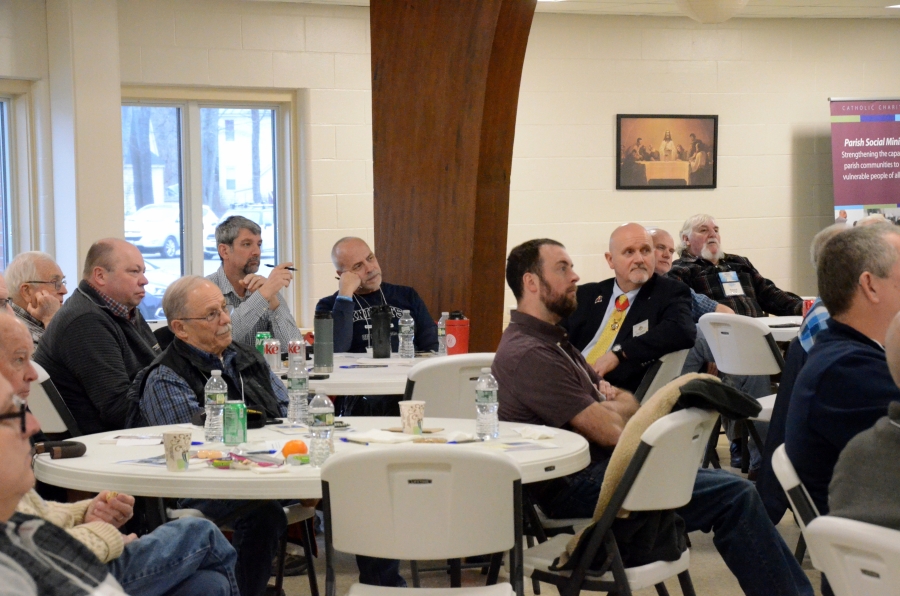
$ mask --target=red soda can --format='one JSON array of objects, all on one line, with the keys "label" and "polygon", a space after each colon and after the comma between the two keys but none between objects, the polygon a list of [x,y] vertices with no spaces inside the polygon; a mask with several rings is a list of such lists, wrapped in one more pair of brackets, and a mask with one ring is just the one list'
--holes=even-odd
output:
[{"label": "red soda can", "polygon": [[281,369],[281,345],[279,339],[267,339],[264,343],[264,356],[271,369],[276,372]]}]

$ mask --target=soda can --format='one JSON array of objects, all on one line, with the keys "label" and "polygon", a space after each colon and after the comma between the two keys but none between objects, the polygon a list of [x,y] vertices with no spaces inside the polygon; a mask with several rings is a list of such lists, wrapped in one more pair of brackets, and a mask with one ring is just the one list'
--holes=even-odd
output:
[{"label": "soda can", "polygon": [[296,361],[301,365],[305,365],[306,358],[305,343],[303,340],[290,340],[288,344],[289,364]]},{"label": "soda can", "polygon": [[265,340],[264,345],[264,357],[272,370],[278,372],[281,368],[281,345],[279,340],[270,338]]},{"label": "soda can", "polygon": [[223,414],[223,440],[226,445],[236,445],[246,442],[247,436],[247,410],[245,404],[239,400],[230,400],[225,403]]},{"label": "soda can", "polygon": [[264,343],[267,339],[271,339],[272,336],[270,332],[261,332],[256,332],[255,341],[255,346],[258,352],[262,355],[264,355]]}]

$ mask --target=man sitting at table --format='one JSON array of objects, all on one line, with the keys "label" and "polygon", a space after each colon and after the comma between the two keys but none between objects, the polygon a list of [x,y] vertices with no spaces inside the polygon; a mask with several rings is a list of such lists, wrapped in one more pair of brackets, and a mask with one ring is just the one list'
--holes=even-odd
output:
[{"label": "man sitting at table", "polygon": [[[235,551],[212,522],[196,518],[187,518],[163,524],[152,532],[139,538],[135,534],[123,535],[119,530],[133,515],[134,498],[127,494],[103,491],[94,498],[73,503],[46,502],[32,488],[21,499],[16,508],[19,513],[43,519],[62,528],[91,551],[109,570],[130,596],[161,596],[165,594],[203,594],[229,596],[239,596],[234,571]],[[14,317],[0,311],[0,375],[10,383],[16,395],[27,402],[32,382],[38,378],[30,359],[33,351],[32,338],[24,325]]]},{"label": "man sitting at table", "polygon": [[124,428],[128,411],[127,391],[136,374],[160,353],[158,342],[137,308],[144,296],[146,283],[144,259],[136,246],[119,239],[110,238],[97,241],[91,246],[85,260],[83,278],[78,287],[55,315],[47,328],[35,353],[35,359],[49,374],[83,433],[88,434]]},{"label": "man sitting at table", "polygon": [[755,317],[763,317],[767,314],[780,315],[802,315],[802,299],[797,295],[781,290],[771,281],[761,275],[746,257],[725,253],[722,249],[718,225],[712,215],[698,214],[687,219],[681,231],[682,248],[679,259],[674,262],[669,276],[684,282],[695,291],[705,295],[729,307],[737,314]]},{"label": "man sitting at table", "polygon": [[[507,259],[506,278],[518,304],[502,337],[491,369],[499,384],[499,418],[504,421],[539,424],[580,432],[590,443],[591,464],[581,472],[539,484],[534,492],[543,511],[552,518],[585,518],[593,515],[608,460],[624,426],[639,406],[631,394],[604,383],[571,342],[559,322],[577,310],[577,276],[572,261],[562,245],[550,239],[531,240],[514,248]],[[714,543],[746,594],[754,596],[813,594],[810,583],[767,516],[753,484],[725,471],[700,469],[698,473],[691,502],[677,510],[688,530],[715,530]]]},{"label": "man sitting at table", "polygon": [[616,386],[633,392],[639,386],[648,366],[665,354],[693,346],[697,329],[691,318],[690,290],[682,282],[655,274],[655,255],[649,232],[640,224],[628,223],[615,229],[610,238],[606,259],[615,276],[600,283],[590,283],[579,286],[577,292],[578,307],[572,315],[560,323],[569,332],[573,346],[581,352],[600,377]]}]

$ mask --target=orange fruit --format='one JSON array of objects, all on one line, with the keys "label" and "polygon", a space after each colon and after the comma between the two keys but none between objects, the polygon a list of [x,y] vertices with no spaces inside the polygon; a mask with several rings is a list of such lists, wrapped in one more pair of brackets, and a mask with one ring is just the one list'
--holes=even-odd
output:
[{"label": "orange fruit", "polygon": [[308,453],[308,448],[305,442],[301,440],[291,440],[286,443],[282,449],[282,455],[285,457],[296,454],[302,455]]}]

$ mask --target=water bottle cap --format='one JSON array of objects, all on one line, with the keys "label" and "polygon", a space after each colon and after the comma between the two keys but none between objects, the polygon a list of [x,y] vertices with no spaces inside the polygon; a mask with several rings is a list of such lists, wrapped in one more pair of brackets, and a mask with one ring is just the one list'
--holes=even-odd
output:
[{"label": "water bottle cap", "polygon": [[402,312],[404,315],[408,315],[410,314],[410,310],[402,310]]},{"label": "water bottle cap", "polygon": [[217,369],[213,370],[211,370],[211,375],[215,377],[218,376],[219,378],[222,374],[222,371]]},{"label": "water bottle cap", "polygon": [[491,368],[487,367],[481,369],[481,371],[484,375],[484,373],[489,374],[491,373]]}]

